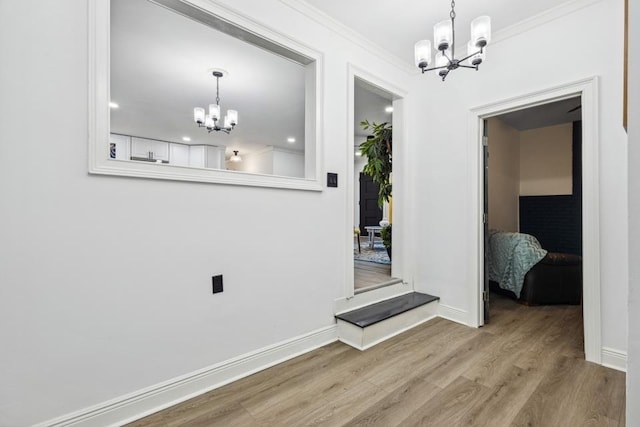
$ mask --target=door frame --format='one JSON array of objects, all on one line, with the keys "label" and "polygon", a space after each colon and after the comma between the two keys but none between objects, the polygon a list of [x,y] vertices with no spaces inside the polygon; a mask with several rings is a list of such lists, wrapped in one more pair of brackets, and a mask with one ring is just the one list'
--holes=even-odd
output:
[{"label": "door frame", "polygon": [[407,91],[352,63],[348,63],[347,70],[347,96],[346,175],[345,184],[346,206],[345,237],[344,244],[346,259],[345,280],[343,296],[347,299],[353,298],[355,294],[354,287],[354,265],[353,248],[355,168],[354,164],[355,148],[355,128],[354,124],[355,116],[355,79],[357,78],[392,95],[393,99],[393,116],[392,120],[394,144],[393,157],[394,169],[393,178],[393,217],[397,222],[393,228],[392,243],[394,256],[392,262],[392,277],[399,277],[405,281],[413,275],[408,271],[409,265],[405,255],[412,253],[408,247],[409,243],[404,231],[409,223],[409,211],[405,208],[407,201],[406,195],[410,193],[409,182],[405,179],[407,167],[407,143],[404,107]]},{"label": "door frame", "polygon": [[482,217],[484,196],[483,179],[482,123],[484,119],[502,114],[579,96],[581,97],[582,113],[582,169],[583,191],[582,197],[583,275],[583,311],[585,360],[601,364],[602,358],[601,333],[601,304],[600,259],[599,183],[598,76],[592,77],[519,96],[497,101],[470,110],[470,124],[469,151],[476,160],[471,162],[472,169],[470,175],[472,235],[475,241],[472,245],[471,267],[470,271],[475,278],[470,281],[469,293],[471,300],[469,318],[471,325],[478,327],[484,325],[484,309],[482,295],[484,275],[484,226]]}]

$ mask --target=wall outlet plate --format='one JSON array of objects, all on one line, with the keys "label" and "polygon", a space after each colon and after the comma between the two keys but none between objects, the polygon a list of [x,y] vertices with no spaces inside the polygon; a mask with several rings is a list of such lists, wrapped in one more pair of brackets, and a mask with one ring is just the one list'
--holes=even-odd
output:
[{"label": "wall outlet plate", "polygon": [[212,284],[213,294],[219,293],[223,292],[223,276],[221,275],[215,275],[217,276],[212,276]]}]

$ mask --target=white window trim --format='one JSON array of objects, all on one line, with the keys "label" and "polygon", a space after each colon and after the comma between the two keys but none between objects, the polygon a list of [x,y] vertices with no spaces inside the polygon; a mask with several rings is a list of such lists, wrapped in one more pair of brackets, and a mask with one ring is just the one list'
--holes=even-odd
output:
[{"label": "white window trim", "polygon": [[108,105],[110,90],[110,2],[106,0],[88,0],[88,59],[88,170],[90,174],[136,177],[158,179],[263,187],[316,191],[322,191],[323,187],[321,179],[323,175],[322,158],[322,104],[324,63],[322,54],[272,29],[266,27],[237,12],[210,1],[198,0],[180,0],[184,3],[191,5],[216,16],[272,42],[311,58],[314,62],[306,67],[312,67],[314,72],[307,72],[308,80],[315,83],[314,91],[307,88],[306,99],[308,113],[305,128],[305,178],[287,177],[247,173],[247,172],[184,167],[165,164],[147,164],[139,162],[109,159],[110,110]]}]

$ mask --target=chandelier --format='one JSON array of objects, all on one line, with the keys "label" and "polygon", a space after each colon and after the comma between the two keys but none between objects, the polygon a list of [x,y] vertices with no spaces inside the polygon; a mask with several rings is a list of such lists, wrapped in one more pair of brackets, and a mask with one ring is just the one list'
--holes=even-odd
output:
[{"label": "chandelier", "polygon": [[225,74],[219,70],[214,70],[212,73],[216,80],[216,104],[209,104],[209,114],[205,114],[205,109],[200,107],[194,108],[194,120],[198,125],[198,127],[205,127],[209,133],[213,131],[222,131],[229,134],[238,122],[238,112],[235,110],[228,110],[221,127],[221,116],[219,90],[219,79]]},{"label": "chandelier", "polygon": [[455,0],[451,0],[450,20],[441,21],[434,26],[434,46],[438,51],[435,56],[435,64],[432,68],[428,68],[432,58],[432,45],[430,40],[420,40],[415,45],[415,63],[423,72],[434,70],[439,70],[439,75],[444,81],[450,71],[463,67],[477,70],[485,57],[485,46],[489,43],[491,35],[491,22],[489,16],[481,16],[471,21],[471,39],[467,45],[467,56],[460,59],[455,58]]}]

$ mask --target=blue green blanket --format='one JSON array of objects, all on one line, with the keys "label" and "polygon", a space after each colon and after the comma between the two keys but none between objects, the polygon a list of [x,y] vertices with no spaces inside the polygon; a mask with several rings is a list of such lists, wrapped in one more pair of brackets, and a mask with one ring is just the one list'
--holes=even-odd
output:
[{"label": "blue green blanket", "polygon": [[536,264],[546,256],[547,251],[543,249],[537,239],[531,235],[511,232],[500,232],[492,230],[489,236],[489,250],[487,254],[488,259],[489,279],[497,282],[502,289],[513,291],[519,299],[526,273]]}]

